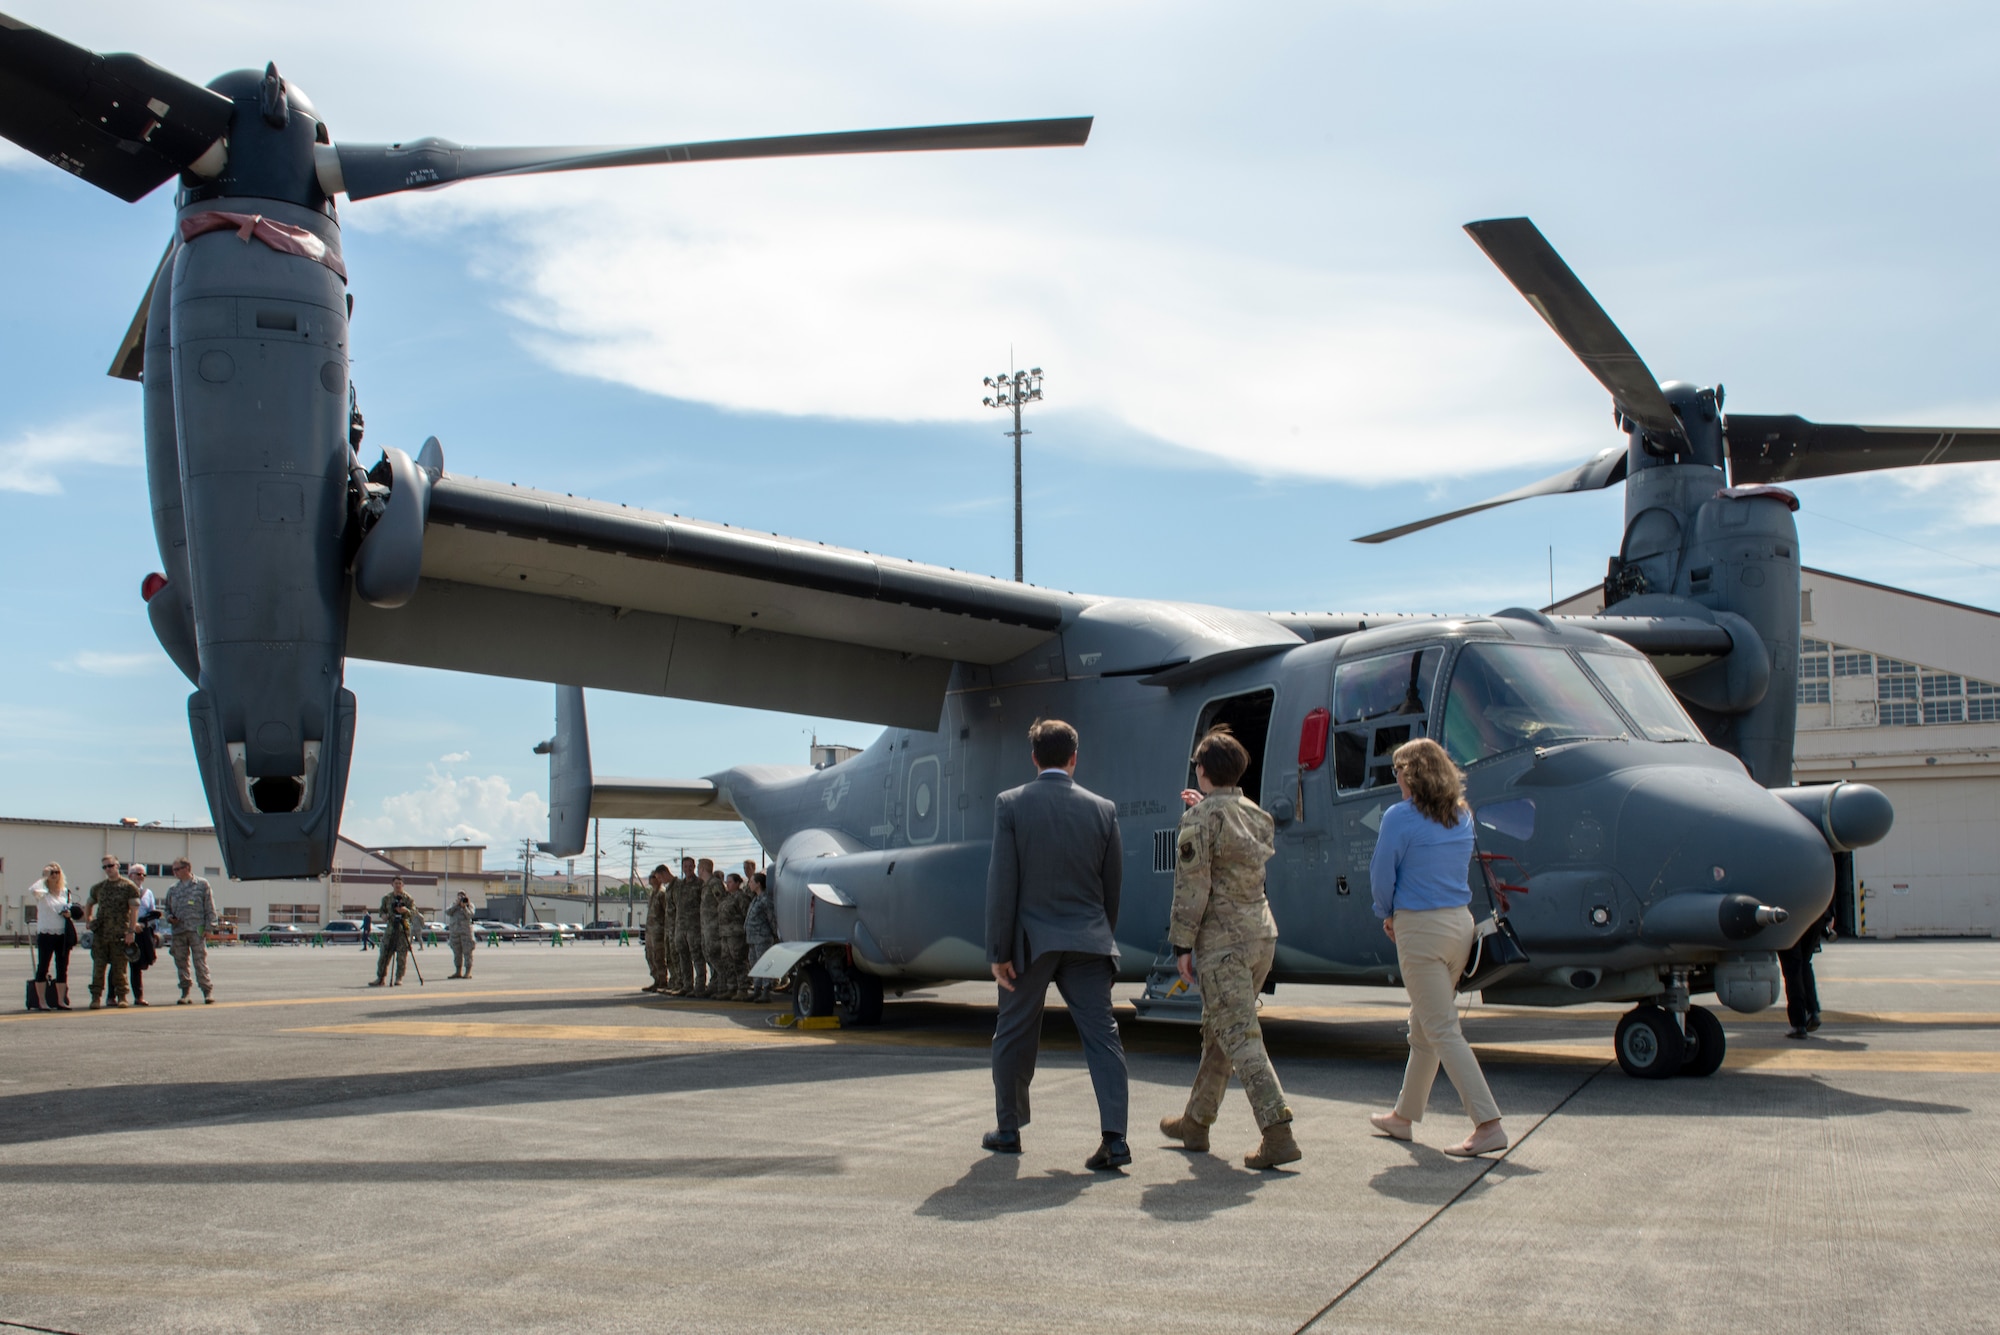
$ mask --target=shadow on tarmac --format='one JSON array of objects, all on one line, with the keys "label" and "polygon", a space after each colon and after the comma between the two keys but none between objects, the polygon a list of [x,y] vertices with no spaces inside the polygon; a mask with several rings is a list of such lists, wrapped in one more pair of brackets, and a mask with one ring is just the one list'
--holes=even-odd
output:
[{"label": "shadow on tarmac", "polygon": [[1453,1158],[1427,1145],[1403,1142],[1401,1146],[1410,1154],[1409,1162],[1387,1168],[1377,1173],[1369,1182],[1370,1188],[1379,1194],[1414,1204],[1443,1206],[1464,1188],[1469,1177],[1480,1176],[1482,1184],[1489,1179],[1506,1179],[1540,1175],[1540,1171],[1505,1158],[1483,1168],[1479,1162]]},{"label": "shadow on tarmac", "polygon": [[1200,1222],[1219,1212],[1249,1204],[1259,1189],[1282,1178],[1241,1168],[1212,1153],[1174,1150],[1186,1159],[1191,1176],[1175,1182],[1152,1184],[1143,1191],[1139,1205],[1146,1213],[1163,1222]]},{"label": "shadow on tarmac", "polygon": [[[1005,1215],[1059,1208],[1075,1201],[1095,1182],[1121,1180],[1123,1174],[1061,1171],[1023,1177],[1021,1155],[983,1153],[957,1182],[935,1191],[913,1214],[955,1222],[988,1221]],[[1095,1147],[1078,1146],[1079,1162]]]},{"label": "shadow on tarmac", "polygon": [[830,1177],[846,1171],[838,1156],[810,1156],[728,1156],[674,1159],[557,1159],[355,1162],[325,1161],[238,1163],[194,1162],[168,1164],[75,1162],[0,1165],[0,1184],[29,1185],[40,1183],[125,1186],[189,1186],[301,1185],[335,1183],[396,1185],[422,1182],[585,1181],[622,1181],[652,1179],[730,1179],[750,1177]]}]

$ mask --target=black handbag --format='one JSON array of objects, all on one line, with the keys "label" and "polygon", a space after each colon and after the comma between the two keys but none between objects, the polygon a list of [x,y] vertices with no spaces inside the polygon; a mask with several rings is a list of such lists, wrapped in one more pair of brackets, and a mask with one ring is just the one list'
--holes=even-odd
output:
[{"label": "black handbag", "polygon": [[[1518,972],[1532,961],[1514,930],[1503,914],[1500,901],[1505,897],[1497,894],[1489,855],[1475,853],[1491,910],[1489,916],[1477,923],[1475,940],[1464,971],[1457,985],[1458,991],[1480,991]],[[1525,887],[1509,886],[1517,893],[1526,893]]]}]

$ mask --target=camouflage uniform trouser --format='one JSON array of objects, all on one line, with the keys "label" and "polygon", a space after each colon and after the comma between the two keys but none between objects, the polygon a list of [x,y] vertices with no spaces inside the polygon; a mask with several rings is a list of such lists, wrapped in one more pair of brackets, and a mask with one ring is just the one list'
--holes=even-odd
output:
[{"label": "camouflage uniform trouser", "polygon": [[683,930],[677,937],[675,954],[685,989],[691,993],[701,992],[710,984],[699,932]]},{"label": "camouflage uniform trouser", "polygon": [[768,993],[771,983],[767,980],[749,979],[748,970],[756,964],[763,954],[776,944],[775,940],[762,935],[746,938],[745,961],[745,984],[760,996]]},{"label": "camouflage uniform trouser", "polygon": [[719,935],[720,952],[723,963],[723,979],[722,990],[731,993],[746,990],[748,986],[747,941],[743,935],[724,933]]},{"label": "camouflage uniform trouser", "polygon": [[454,971],[462,976],[469,976],[475,945],[475,940],[470,930],[462,932],[453,931],[449,934],[448,940],[453,956]]},{"label": "camouflage uniform trouser", "polygon": [[201,933],[190,930],[176,930],[169,939],[169,950],[176,968],[180,991],[184,996],[188,993],[192,984],[197,984],[205,998],[212,990],[207,958],[205,937]]},{"label": "camouflage uniform trouser", "polygon": [[700,932],[700,946],[707,969],[707,974],[711,991],[719,995],[729,990],[725,985],[729,973],[718,931],[712,926]]},{"label": "camouflage uniform trouser", "polygon": [[645,942],[645,958],[653,987],[664,988],[668,981],[668,961],[670,954],[670,944],[664,919],[649,918],[646,925]]},{"label": "camouflage uniform trouser", "polygon": [[1260,1130],[1293,1117],[1264,1046],[1255,1002],[1273,963],[1276,941],[1272,938],[1215,944],[1195,951],[1196,972],[1203,1001],[1203,1054],[1185,1114],[1205,1126],[1215,1122],[1232,1069],[1242,1082]]},{"label": "camouflage uniform trouser", "polygon": [[384,979],[387,975],[392,954],[395,962],[394,982],[400,983],[405,976],[410,950],[408,939],[401,931],[388,930],[383,933],[381,943],[378,949],[378,980]]},{"label": "camouflage uniform trouser", "polygon": [[93,964],[90,992],[93,1001],[101,999],[105,991],[107,971],[109,975],[112,1001],[125,1002],[129,995],[128,964],[128,946],[121,935],[104,932],[94,933],[91,952]]}]

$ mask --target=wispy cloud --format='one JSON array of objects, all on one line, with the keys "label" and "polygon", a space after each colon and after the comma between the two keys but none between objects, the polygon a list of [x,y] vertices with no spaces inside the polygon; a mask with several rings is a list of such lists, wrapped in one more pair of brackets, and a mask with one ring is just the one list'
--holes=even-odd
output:
[{"label": "wispy cloud", "polygon": [[52,496],[63,493],[63,474],[77,467],[134,467],[142,461],[139,443],[128,424],[117,419],[95,415],[45,427],[31,428],[0,443],[0,490]]},{"label": "wispy cloud", "polygon": [[150,673],[168,662],[163,653],[157,651],[115,652],[82,650],[51,665],[59,671],[109,677],[128,677]]},{"label": "wispy cloud", "polygon": [[343,832],[364,843],[379,846],[404,842],[437,843],[463,838],[498,849],[525,837],[547,838],[547,806],[541,795],[533,792],[514,795],[504,776],[462,776],[432,767],[422,787],[383,798],[376,816],[348,815]]},{"label": "wispy cloud", "polygon": [[471,758],[471,753],[467,751],[458,751],[439,756],[439,763],[448,764],[456,764],[463,763]]}]

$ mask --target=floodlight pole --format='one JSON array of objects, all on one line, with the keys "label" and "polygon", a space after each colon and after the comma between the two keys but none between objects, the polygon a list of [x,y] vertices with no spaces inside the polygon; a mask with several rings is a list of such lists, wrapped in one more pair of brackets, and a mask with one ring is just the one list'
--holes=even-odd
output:
[{"label": "floodlight pole", "polygon": [[1042,369],[1037,367],[1024,371],[1014,371],[984,378],[983,385],[996,392],[982,400],[984,406],[1012,409],[1013,430],[1002,434],[1012,438],[1014,459],[1014,580],[1024,583],[1023,538],[1023,493],[1022,436],[1030,433],[1022,428],[1022,409],[1025,403],[1042,401]]}]

